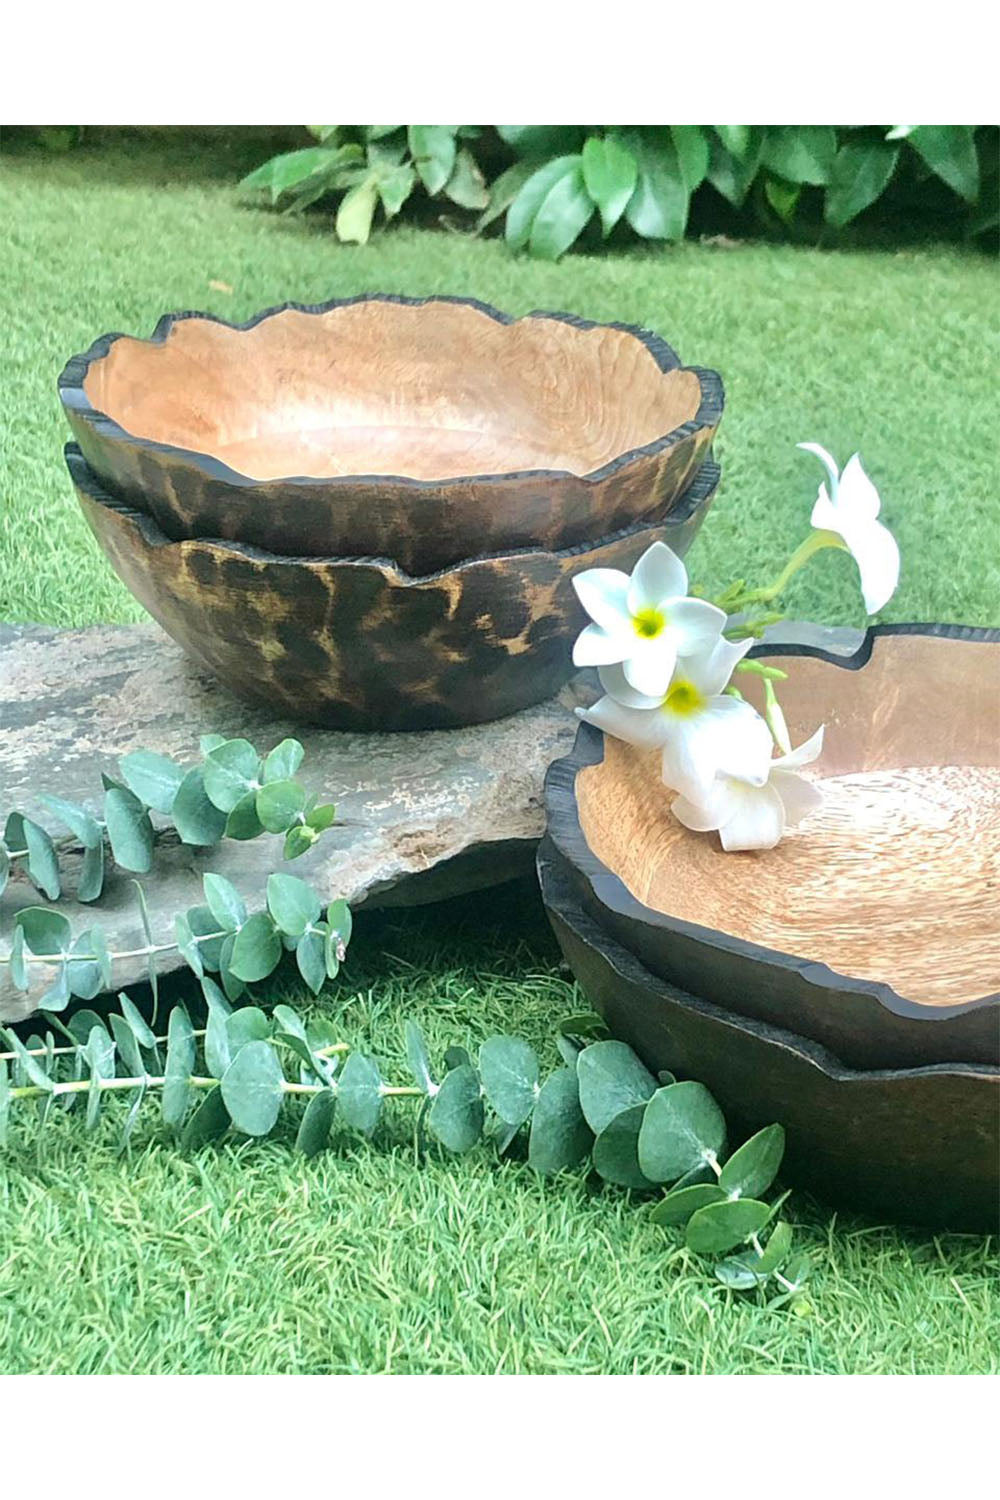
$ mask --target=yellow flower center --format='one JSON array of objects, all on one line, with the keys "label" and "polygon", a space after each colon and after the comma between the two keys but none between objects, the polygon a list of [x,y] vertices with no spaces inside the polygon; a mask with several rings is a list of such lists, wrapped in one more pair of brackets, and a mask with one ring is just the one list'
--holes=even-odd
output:
[{"label": "yellow flower center", "polygon": [[705,699],[693,683],[684,679],[679,679],[671,685],[663,706],[665,711],[680,716],[691,715],[703,707]]},{"label": "yellow flower center", "polygon": [[646,638],[654,638],[661,634],[666,625],[666,617],[662,611],[653,607],[647,607],[637,612],[633,617],[633,623],[637,635]]}]

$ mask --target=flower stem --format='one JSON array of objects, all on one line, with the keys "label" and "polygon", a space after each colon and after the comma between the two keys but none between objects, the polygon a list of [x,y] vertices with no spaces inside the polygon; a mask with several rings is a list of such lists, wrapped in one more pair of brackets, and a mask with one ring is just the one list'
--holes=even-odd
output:
[{"label": "flower stem", "polygon": [[743,591],[734,599],[729,590],[719,597],[726,599],[725,607],[730,614],[736,613],[751,605],[771,603],[782,594],[793,576],[820,551],[830,548],[846,550],[846,544],[836,532],[820,529],[811,532],[793,553],[782,570],[771,583],[760,588]]}]

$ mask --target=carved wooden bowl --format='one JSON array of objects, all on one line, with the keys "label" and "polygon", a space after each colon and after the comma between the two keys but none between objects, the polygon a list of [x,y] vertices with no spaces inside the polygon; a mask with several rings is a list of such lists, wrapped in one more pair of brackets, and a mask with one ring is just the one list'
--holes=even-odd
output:
[{"label": "carved wooden bowl", "polygon": [[852,1066],[876,1068],[956,1061],[997,1064],[1000,1054],[1000,632],[948,626],[885,626],[869,630],[860,649],[847,659],[804,644],[791,655],[767,655],[790,674],[780,693],[794,745],[826,722],[825,747],[815,771],[822,780],[825,803],[770,852],[724,853],[716,836],[690,833],[670,813],[671,796],[659,780],[657,759],[582,725],[572,755],[551,767],[546,790],[549,833],[572,867],[583,904],[653,973],[704,999],[821,1042]]},{"label": "carved wooden bowl", "polygon": [[682,367],[675,353],[654,334],[622,324],[593,324],[567,315],[537,313],[515,320],[472,300],[370,296],[311,307],[288,303],[237,327],[205,314],[165,315],[149,340],[109,334],[69,361],[59,380],[60,393],[75,436],[95,475],[115,495],[149,511],[169,538],[213,537],[249,543],[286,556],[386,556],[411,573],[428,573],[482,553],[537,546],[562,549],[666,513],[684,492],[708,450],[723,410],[722,380],[711,370]]},{"label": "carved wooden bowl", "polygon": [[667,1067],[679,1076],[701,1080],[716,1095],[735,1131],[747,1134],[777,1120],[787,1129],[787,1149],[781,1175],[790,1183],[808,1187],[832,1203],[862,1208],[879,1218],[972,1231],[996,1230],[1000,1184],[1000,1071],[983,1064],[957,1063],[925,1067],[860,1071],[848,1067],[820,1044],[688,994],[651,972],[586,911],[575,890],[570,868],[547,837],[539,849],[538,866],[544,902],[563,953],[587,997],[605,1017],[614,1034],[631,1044],[653,1071]]},{"label": "carved wooden bowl", "polygon": [[703,464],[684,497],[659,524],[632,526],[589,544],[560,551],[530,550],[480,556],[430,576],[412,577],[388,559],[282,557],[245,545],[208,539],[171,542],[150,517],[102,490],[75,444],[66,445],[66,460],[86,519],[115,570],[130,590],[193,659],[240,696],[263,702],[281,714],[338,728],[391,730],[456,727],[501,717],[551,697],[572,677],[571,645],[586,620],[570,583],[574,573],[605,565],[628,570],[653,540],[662,539],[681,555],[688,549],[715,495],[720,470],[712,460]]}]

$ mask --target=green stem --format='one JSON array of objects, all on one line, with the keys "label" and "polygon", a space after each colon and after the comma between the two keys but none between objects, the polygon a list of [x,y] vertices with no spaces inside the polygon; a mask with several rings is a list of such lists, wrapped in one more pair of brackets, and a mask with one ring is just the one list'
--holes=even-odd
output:
[{"label": "green stem", "polygon": [[[10,1089],[10,1098],[31,1098],[49,1094],[54,1096],[87,1092],[95,1085],[93,1079],[81,1079],[54,1083],[50,1090],[36,1085],[19,1086]],[[162,1087],[166,1081],[165,1076],[140,1076],[99,1079],[96,1086],[102,1090],[126,1090],[141,1087]],[[194,1076],[187,1080],[190,1086],[196,1088],[212,1088],[218,1085],[218,1079]]]},{"label": "green stem", "polygon": [[[43,963],[53,965],[65,962],[81,963],[102,961],[98,956],[65,952],[53,955],[38,955],[26,953],[21,956],[26,963]],[[149,945],[140,949],[110,952],[108,956],[112,962],[125,959],[146,957],[178,949],[177,943],[158,945]],[[193,936],[194,943],[207,942],[230,935],[225,931]],[[10,964],[11,954],[0,954],[0,964]]]},{"label": "green stem", "polygon": [[821,551],[830,548],[846,550],[846,545],[838,533],[819,529],[810,533],[791,556],[775,580],[770,584],[760,588],[746,591],[728,603],[729,613],[740,612],[749,605],[770,603],[782,594],[793,576],[815,555]]}]

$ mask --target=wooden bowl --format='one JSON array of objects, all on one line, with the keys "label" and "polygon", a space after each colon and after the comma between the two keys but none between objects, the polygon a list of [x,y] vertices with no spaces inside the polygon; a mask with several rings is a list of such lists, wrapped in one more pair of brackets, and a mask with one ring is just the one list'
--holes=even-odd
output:
[{"label": "wooden bowl", "polygon": [[650,972],[584,909],[573,888],[572,871],[547,837],[539,848],[538,867],[543,897],[562,952],[590,1002],[603,1014],[615,1035],[628,1042],[654,1071],[662,1068],[704,1082],[717,1098],[732,1128],[742,1136],[778,1120],[787,1131],[787,1152],[781,1175],[790,1183],[808,1187],[832,1203],[861,1208],[882,1219],[974,1231],[997,1229],[1000,1152],[1000,1071],[986,1066],[955,1064],[891,1070],[853,1071],[820,1045],[763,1022],[747,1019],[685,992]]},{"label": "wooden bowl", "polygon": [[846,659],[809,644],[765,654],[790,673],[780,692],[794,745],[825,721],[825,748],[815,770],[823,780],[824,804],[771,852],[724,853],[716,836],[690,833],[674,819],[656,759],[582,725],[571,756],[551,766],[546,791],[549,834],[573,868],[584,905],[649,971],[695,995],[825,1044],[849,1065],[875,1068],[951,1062],[1000,1063],[1000,767],[1000,632],[948,626],[884,626],[869,630],[859,651]]},{"label": "wooden bowl", "polygon": [[285,556],[387,556],[411,573],[428,573],[483,553],[527,547],[566,548],[664,514],[679,500],[708,450],[723,409],[722,381],[714,371],[682,367],[674,351],[653,333],[620,324],[596,324],[563,314],[534,313],[516,320],[469,299],[368,296],[309,307],[289,303],[236,326],[208,315],[178,312],[161,318],[150,340],[107,334],[66,365],[58,384],[74,434],[94,474],[115,494],[150,512],[170,539],[213,537],[249,543]]},{"label": "wooden bowl", "polygon": [[498,718],[551,697],[572,677],[572,641],[587,621],[570,584],[573,574],[596,565],[629,569],[654,539],[663,539],[679,554],[686,552],[714,497],[720,470],[711,460],[702,466],[681,502],[657,525],[634,525],[593,543],[556,552],[536,549],[477,557],[431,576],[411,577],[389,559],[279,557],[252,547],[210,539],[171,542],[150,517],[103,492],[75,444],[66,445],[66,460],[86,519],[115,570],[130,590],[191,657],[239,695],[266,704],[278,713],[339,728],[393,730],[454,727]]}]

